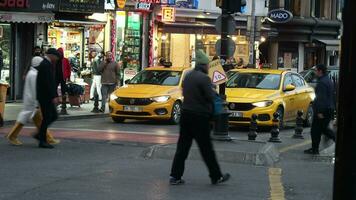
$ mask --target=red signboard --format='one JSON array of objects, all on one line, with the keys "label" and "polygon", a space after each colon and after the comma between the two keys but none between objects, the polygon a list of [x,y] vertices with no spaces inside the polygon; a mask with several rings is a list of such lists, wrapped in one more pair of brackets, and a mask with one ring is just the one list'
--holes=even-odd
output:
[{"label": "red signboard", "polygon": [[137,2],[144,3],[160,4],[161,2],[161,0],[137,0]]}]

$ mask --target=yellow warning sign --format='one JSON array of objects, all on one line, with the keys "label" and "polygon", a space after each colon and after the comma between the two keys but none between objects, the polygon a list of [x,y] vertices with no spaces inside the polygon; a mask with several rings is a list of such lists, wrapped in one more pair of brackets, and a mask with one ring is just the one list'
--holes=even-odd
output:
[{"label": "yellow warning sign", "polygon": [[218,85],[226,82],[227,81],[227,77],[225,72],[220,62],[220,60],[216,60],[209,63],[209,76],[214,84]]}]

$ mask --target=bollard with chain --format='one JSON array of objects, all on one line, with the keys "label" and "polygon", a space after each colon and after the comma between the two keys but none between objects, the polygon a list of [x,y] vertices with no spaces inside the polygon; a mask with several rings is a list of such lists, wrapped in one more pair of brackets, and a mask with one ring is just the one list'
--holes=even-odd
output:
[{"label": "bollard with chain", "polygon": [[280,130],[279,129],[279,123],[280,125],[279,117],[279,113],[277,112],[276,111],[273,115],[273,124],[271,132],[271,139],[270,137],[269,142],[280,143],[282,142],[279,137]]},{"label": "bollard with chain", "polygon": [[304,139],[303,133],[303,129],[304,121],[302,117],[303,115],[303,111],[299,110],[297,113],[296,124],[295,131],[295,135],[294,133],[293,138],[302,139]]},{"label": "bollard with chain", "polygon": [[253,114],[251,118],[250,128],[249,129],[248,140],[256,140],[257,134],[257,119],[259,117],[255,114]]},{"label": "bollard with chain", "polygon": [[95,89],[94,98],[94,107],[92,111],[90,112],[95,113],[99,113],[100,112],[99,107],[99,97]]}]

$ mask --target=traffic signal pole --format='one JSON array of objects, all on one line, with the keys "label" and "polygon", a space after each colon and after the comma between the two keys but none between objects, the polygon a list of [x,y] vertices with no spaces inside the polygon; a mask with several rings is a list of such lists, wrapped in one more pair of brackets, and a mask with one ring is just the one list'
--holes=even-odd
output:
[{"label": "traffic signal pole", "polygon": [[[225,104],[223,113],[217,116],[215,122],[213,135],[213,139],[223,141],[231,141],[232,139],[229,135],[228,131],[229,129],[229,112],[227,107],[225,90],[226,86],[225,82],[219,86],[219,93],[222,99],[224,100]],[[226,7],[223,2],[222,10],[221,39],[221,55],[219,59],[224,60],[224,64],[228,58],[227,54],[228,52],[228,21],[228,15],[229,17],[228,11]],[[228,0],[225,0],[225,4],[226,2]]]},{"label": "traffic signal pole", "polygon": [[355,115],[356,111],[356,88],[355,90],[356,80],[354,77],[356,74],[356,62],[355,58],[356,50],[356,23],[354,19],[356,7],[356,0],[344,0],[343,21],[343,35],[341,41],[341,57],[339,83],[337,128],[337,139],[335,157],[334,191],[333,200],[356,200],[356,119]]}]

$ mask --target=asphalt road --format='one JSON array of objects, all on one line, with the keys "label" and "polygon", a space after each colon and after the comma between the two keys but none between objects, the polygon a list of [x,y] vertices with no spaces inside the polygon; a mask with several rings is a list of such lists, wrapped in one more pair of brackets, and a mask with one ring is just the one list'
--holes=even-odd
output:
[{"label": "asphalt road", "polygon": [[[188,161],[186,165],[186,172],[184,178],[188,181],[185,185],[177,187],[169,186],[168,181],[171,160],[153,159],[146,159],[142,157],[142,153],[148,146],[121,143],[117,145],[103,141],[73,140],[65,139],[53,150],[37,149],[35,141],[31,138],[22,136],[21,140],[26,144],[21,147],[14,147],[7,144],[5,140],[0,140],[0,161],[1,165],[0,176],[0,200],[49,200],[65,200],[130,199],[136,200],[143,199],[153,200],[188,199],[196,200],[208,199],[275,200],[330,200],[332,196],[333,164],[302,153],[310,144],[308,133],[305,140],[290,139],[293,134],[293,129],[282,130],[280,136],[283,142],[280,144],[276,144],[281,153],[281,161],[274,166],[268,167],[261,167],[249,165],[221,163],[221,169],[232,174],[231,181],[223,185],[215,187],[210,185],[207,170],[202,161]],[[114,124],[107,118],[95,119],[56,122],[52,127],[54,135],[61,130],[69,130],[83,135],[98,131],[112,133],[141,134],[163,136],[177,136],[179,127],[157,122],[129,121],[123,124]],[[242,139],[247,139],[248,130],[232,128],[230,132],[230,136]],[[266,141],[270,137],[268,132],[261,132],[257,138],[262,141]],[[280,177],[276,176],[273,171],[280,171]]]}]

